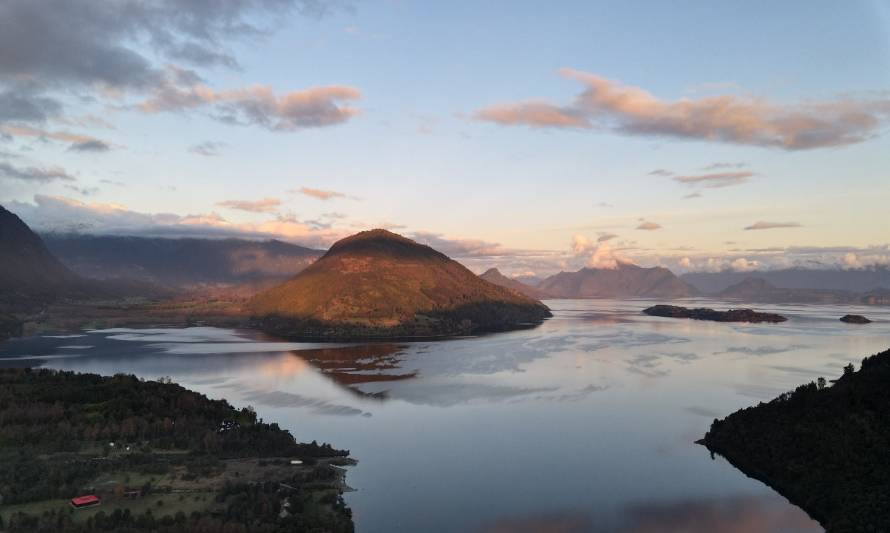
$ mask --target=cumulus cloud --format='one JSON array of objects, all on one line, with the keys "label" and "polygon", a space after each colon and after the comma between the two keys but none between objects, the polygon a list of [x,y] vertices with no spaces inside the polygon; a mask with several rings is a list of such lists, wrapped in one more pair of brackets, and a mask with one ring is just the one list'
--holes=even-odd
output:
[{"label": "cumulus cloud", "polygon": [[219,238],[235,237],[257,239],[277,238],[312,247],[325,247],[346,234],[332,229],[320,229],[293,217],[276,216],[260,222],[243,223],[231,221],[216,213],[181,215],[169,213],[149,213],[134,211],[120,205],[95,202],[84,202],[61,196],[35,195],[33,203],[13,201],[7,207],[20,216],[34,229],[41,232],[73,232],[106,235],[123,235],[165,237],[196,237]]},{"label": "cumulus cloud", "polygon": [[621,264],[630,263],[631,261],[622,255],[619,251],[615,249],[607,242],[609,239],[604,240],[598,239],[595,243],[590,241],[586,236],[578,234],[573,236],[571,243],[571,249],[575,256],[583,258],[584,262],[584,266],[591,268],[608,269],[615,269]]},{"label": "cumulus cloud", "polygon": [[657,230],[663,227],[659,224],[654,222],[648,221],[643,221],[635,228],[638,230],[652,231]]},{"label": "cumulus cloud", "polygon": [[774,222],[758,221],[753,224],[748,226],[743,229],[748,230],[761,230],[783,228],[794,228],[801,227],[801,224],[794,222]]},{"label": "cumulus cloud", "polygon": [[188,148],[189,152],[199,155],[211,157],[219,155],[221,149],[228,145],[225,144],[227,143],[210,141],[206,141],[191,146]]},{"label": "cumulus cloud", "polygon": [[759,268],[760,264],[757,260],[749,260],[741,257],[734,260],[730,264],[730,266],[733,270],[741,272],[748,272],[756,270]]},{"label": "cumulus cloud", "polygon": [[0,161],[0,178],[13,179],[28,182],[46,183],[56,181],[76,181],[76,178],[60,167],[21,167],[15,166],[7,162]]},{"label": "cumulus cloud", "polygon": [[131,95],[150,95],[136,107],[148,111],[182,111],[199,106],[213,106],[213,117],[230,122],[259,125],[276,131],[337,124],[356,114],[357,110],[341,103],[359,98],[352,88],[325,87],[278,94],[264,85],[219,92],[202,85],[200,75],[187,68],[240,68],[230,46],[241,39],[258,40],[280,27],[282,18],[294,12],[317,17],[347,5],[350,0],[231,0],[220,2],[185,0],[94,0],[64,1],[6,0],[0,3],[0,112],[0,121],[34,125],[49,120],[66,121],[64,103],[73,94],[84,99],[119,103]]},{"label": "cumulus cloud", "polygon": [[294,192],[321,200],[326,201],[337,198],[344,198],[348,196],[341,192],[305,187],[302,187]]},{"label": "cumulus cloud", "polygon": [[572,69],[560,69],[560,75],[584,84],[584,89],[571,103],[563,105],[540,101],[501,104],[481,109],[474,114],[475,119],[511,126],[521,125],[539,128],[587,128],[610,129],[621,134],[701,140],[798,150],[848,145],[864,141],[874,136],[890,116],[890,99],[885,97],[869,99],[848,96],[827,100],[780,104],[761,99],[729,95],[691,99],[663,100],[638,87],[624,85],[597,75]]},{"label": "cumulus cloud", "polygon": [[672,179],[680,183],[692,186],[699,186],[707,188],[720,188],[743,184],[751,177],[755,175],[752,171],[739,171],[737,172],[725,172],[691,175],[682,175],[674,176]]},{"label": "cumulus cloud", "polygon": [[166,59],[202,66],[223,65],[233,67],[238,63],[226,47],[227,41],[236,38],[261,36],[284,14],[292,10],[318,16],[335,7],[334,3],[321,0],[240,0],[221,2],[182,0],[158,0],[150,2],[139,0],[82,0],[75,2],[60,0],[37,2],[30,0],[8,0],[0,4],[0,48],[5,52],[0,57],[0,73],[6,78],[36,80],[49,85],[100,85],[116,88],[145,87],[156,83],[161,74],[150,53],[159,54]]},{"label": "cumulus cloud", "polygon": [[230,200],[219,202],[215,205],[230,209],[256,213],[274,213],[280,208],[281,204],[280,200],[273,198],[266,198],[254,201],[244,200]]}]

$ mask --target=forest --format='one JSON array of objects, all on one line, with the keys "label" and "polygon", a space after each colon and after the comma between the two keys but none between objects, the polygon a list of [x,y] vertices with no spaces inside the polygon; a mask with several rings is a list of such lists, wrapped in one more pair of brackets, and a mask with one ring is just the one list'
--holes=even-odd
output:
[{"label": "forest", "polygon": [[858,372],[852,363],[844,368],[843,374],[832,383],[823,378],[803,385],[766,403],[740,410],[721,420],[715,420],[701,443],[727,459],[746,474],[770,485],[821,523],[827,530],[835,532],[886,531],[890,528],[890,463],[886,456],[890,440],[890,349],[864,359]]},{"label": "forest", "polygon": [[[296,442],[289,432],[259,418],[251,407],[236,409],[223,400],[213,400],[164,379],[148,382],[129,375],[102,376],[40,369],[1,369],[0,382],[0,527],[10,531],[227,531],[352,531],[350,512],[342,500],[342,471],[335,464],[349,464],[348,452],[325,444]],[[74,510],[66,502],[75,496],[95,493],[103,499],[100,507]]]}]

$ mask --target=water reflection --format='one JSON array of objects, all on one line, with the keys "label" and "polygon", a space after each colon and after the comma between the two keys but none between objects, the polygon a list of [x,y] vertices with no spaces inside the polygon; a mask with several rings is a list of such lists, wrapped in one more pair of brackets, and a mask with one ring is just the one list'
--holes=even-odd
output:
[{"label": "water reflection", "polygon": [[791,320],[782,324],[723,324],[645,316],[639,312],[654,301],[550,301],[555,317],[536,329],[438,342],[351,344],[291,343],[250,332],[209,328],[92,330],[81,335],[19,339],[0,344],[0,367],[29,365],[110,374],[126,372],[149,378],[168,376],[188,387],[239,406],[253,405],[264,419],[277,421],[301,439],[327,441],[351,450],[361,462],[349,472],[349,484],[359,490],[347,495],[360,531],[805,531],[816,527],[800,511],[760,483],[746,477],[693,442],[702,436],[712,420],[760,400],[767,400],[819,376],[836,377],[844,365],[885,348],[890,334],[890,311],[877,307],[862,312],[877,322],[854,329],[836,320],[853,309],[829,306],[763,306],[763,310],[785,313]]},{"label": "water reflection", "polygon": [[682,500],[676,502],[653,504],[649,503],[629,505],[623,512],[618,524],[611,524],[591,513],[573,511],[535,515],[523,515],[501,518],[480,528],[478,533],[798,533],[820,531],[819,526],[802,511],[773,498],[741,496],[719,499]]}]

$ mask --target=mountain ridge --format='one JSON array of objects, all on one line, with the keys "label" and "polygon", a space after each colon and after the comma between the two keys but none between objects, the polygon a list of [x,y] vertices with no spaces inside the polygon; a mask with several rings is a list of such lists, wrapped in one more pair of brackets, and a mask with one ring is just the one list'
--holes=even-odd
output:
[{"label": "mountain ridge", "polygon": [[503,275],[497,268],[493,267],[482,273],[479,277],[489,282],[518,292],[531,298],[539,299],[545,299],[550,296],[544,291],[515,279]]},{"label": "mountain ridge", "polygon": [[663,267],[642,267],[628,263],[624,263],[613,269],[585,267],[575,272],[560,272],[541,281],[537,288],[556,298],[606,298],[639,297],[678,298],[695,296],[699,294],[695,288],[680,279],[668,269]]}]

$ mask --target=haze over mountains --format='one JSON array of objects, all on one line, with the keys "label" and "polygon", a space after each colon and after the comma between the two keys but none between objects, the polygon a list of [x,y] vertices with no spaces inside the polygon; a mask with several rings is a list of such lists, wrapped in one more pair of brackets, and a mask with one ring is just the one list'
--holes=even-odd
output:
[{"label": "haze over mountains", "polygon": [[285,283],[257,295],[251,305],[254,314],[262,319],[263,328],[287,337],[406,337],[451,335],[510,329],[539,322],[550,315],[548,308],[534,299],[485,281],[457,262],[431,248],[385,230],[377,229],[356,234],[336,242],[323,257]]},{"label": "haze over mountains", "polygon": [[170,287],[182,287],[205,284],[237,284],[259,282],[269,283],[282,281],[297,273],[320,257],[324,252],[276,240],[258,241],[239,239],[156,238],[117,236],[103,236],[49,233],[42,235],[47,248],[72,270],[85,277],[107,280],[131,280],[153,283]]},{"label": "haze over mountains", "polygon": [[16,215],[0,206],[0,293],[6,296],[33,296],[68,290],[80,283],[80,279],[51,253],[40,238]]},{"label": "haze over mountains", "polygon": [[886,266],[876,266],[871,268],[853,269],[810,269],[798,268],[742,272],[731,271],[711,272],[694,272],[683,274],[681,279],[708,294],[716,294],[747,279],[761,279],[776,287],[792,289],[828,289],[858,292],[864,292],[881,287],[890,288],[890,269]]}]

